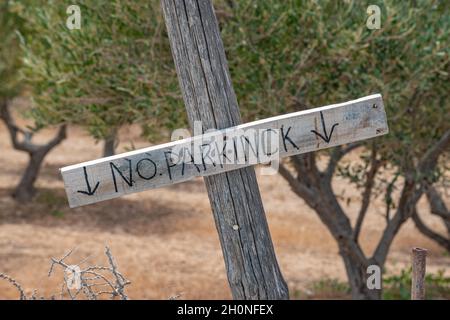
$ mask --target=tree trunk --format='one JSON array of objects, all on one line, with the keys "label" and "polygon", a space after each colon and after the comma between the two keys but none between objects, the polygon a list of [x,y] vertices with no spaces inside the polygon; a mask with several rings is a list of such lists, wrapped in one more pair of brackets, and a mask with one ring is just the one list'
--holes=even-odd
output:
[{"label": "tree trunk", "polygon": [[37,178],[44,158],[47,152],[37,151],[29,154],[29,161],[19,183],[13,192],[13,197],[20,202],[26,202],[31,201],[35,193],[35,189],[34,184]]},{"label": "tree trunk", "polygon": [[351,291],[352,299],[357,300],[377,300],[381,299],[382,290],[374,289],[369,289],[367,283],[367,279],[368,275],[366,266],[362,265],[359,260],[354,259],[351,253],[343,250],[345,249],[340,249],[340,254],[344,262],[345,268]]},{"label": "tree trunk", "polygon": [[[298,175],[295,178],[284,166],[280,166],[280,173],[288,182],[294,192],[300,197],[315,211],[322,222],[327,228],[339,246],[339,253],[344,263],[348,281],[353,299],[377,300],[381,298],[381,290],[373,289],[369,289],[367,285],[367,269],[372,260],[367,258],[354,236],[351,227],[350,221],[345,214],[333,192],[332,187],[329,180],[325,179],[323,175],[318,172],[315,163],[315,158],[314,153],[292,157],[293,164]],[[381,273],[382,265],[379,265]]]},{"label": "tree trunk", "polygon": [[[18,185],[15,189],[12,194],[15,199],[21,202],[25,202],[30,201],[35,193],[34,185],[40,170],[44,158],[49,152],[66,138],[66,125],[60,126],[56,135],[47,143],[42,145],[32,143],[32,139],[34,132],[22,129],[17,126],[10,112],[9,100],[0,100],[0,117],[4,122],[9,132],[12,145],[13,145],[14,149],[28,153],[29,157],[29,162]],[[23,139],[19,139],[19,135],[23,135]]]},{"label": "tree trunk", "polygon": [[430,186],[427,188],[426,195],[431,209],[431,213],[440,217],[441,217],[446,227],[447,231],[447,236],[450,241],[450,212],[447,207],[441,196],[434,186]]},{"label": "tree trunk", "polygon": [[103,157],[107,157],[115,155],[116,144],[117,138],[117,131],[115,130],[109,135],[104,140]]},{"label": "tree trunk", "polygon": [[[235,299],[289,299],[288,289],[278,265],[268,227],[253,167],[246,168],[206,177],[205,181],[224,257],[231,292]],[[204,129],[214,128],[221,129],[241,124],[238,103],[232,86],[224,50],[217,21],[211,1],[203,0],[161,0],[173,56],[190,123],[192,127],[195,121],[200,120]]]}]

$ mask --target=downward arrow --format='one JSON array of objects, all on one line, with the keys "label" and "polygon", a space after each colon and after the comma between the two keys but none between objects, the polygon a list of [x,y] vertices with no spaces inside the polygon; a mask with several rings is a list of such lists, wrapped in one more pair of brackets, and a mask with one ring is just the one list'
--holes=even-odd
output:
[{"label": "downward arrow", "polygon": [[79,190],[76,192],[84,194],[91,196],[94,194],[97,189],[99,185],[99,183],[98,181],[94,188],[93,190],[92,190],[89,182],[87,173],[86,168],[87,167],[83,167],[84,174],[87,187],[87,189],[89,191],[85,191]]},{"label": "downward arrow", "polygon": [[321,138],[328,143],[330,142],[334,129],[339,123],[334,123],[331,129],[330,135],[328,135],[326,128],[326,123],[325,125],[324,117],[322,111],[320,111],[321,121],[323,129],[325,136],[324,136],[315,130],[311,130],[311,132],[315,133],[317,135]]}]

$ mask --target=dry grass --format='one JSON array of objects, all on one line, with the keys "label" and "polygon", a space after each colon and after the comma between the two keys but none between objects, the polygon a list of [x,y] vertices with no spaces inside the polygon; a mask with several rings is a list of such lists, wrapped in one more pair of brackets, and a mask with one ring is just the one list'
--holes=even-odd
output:
[{"label": "dry grass", "polygon": [[[204,186],[201,179],[161,189],[144,192],[109,201],[75,209],[68,209],[58,168],[67,165],[96,158],[101,154],[101,145],[95,145],[93,140],[78,128],[70,128],[67,140],[51,153],[47,159],[38,182],[39,193],[32,204],[17,204],[8,196],[26,162],[26,155],[11,149],[5,127],[0,126],[0,271],[11,275],[24,286],[28,294],[32,288],[40,288],[42,295],[49,296],[60,288],[56,279],[47,278],[49,259],[53,256],[60,256],[70,248],[78,247],[74,260],[93,254],[96,259],[102,256],[105,243],[111,248],[123,274],[133,283],[126,290],[131,298],[164,299],[181,294],[180,299],[231,298],[227,283],[221,251]],[[306,206],[303,201],[293,194],[281,176],[259,176],[259,182],[279,263],[292,292],[306,290],[311,282],[326,278],[345,280],[345,272],[334,241],[313,211]],[[402,229],[394,244],[388,259],[388,271],[395,272],[409,264],[409,253],[412,245],[430,249],[428,271],[432,272],[448,267],[450,260],[437,245],[420,235],[411,223],[407,223]],[[362,244],[369,253],[379,238],[384,223],[382,202],[376,200],[372,205],[362,230]],[[124,151],[133,140],[137,147],[146,146],[145,142],[138,139],[138,130],[133,127],[122,130],[120,151]],[[17,299],[17,291],[9,284],[0,281],[0,298]],[[338,179],[334,182],[336,190],[348,194],[354,193],[347,183]],[[356,201],[352,201],[347,209],[353,222],[357,212]],[[426,214],[426,222],[441,229],[440,222]],[[429,211],[423,200],[420,205],[423,214]],[[50,135],[48,131],[42,133],[43,140]]]}]

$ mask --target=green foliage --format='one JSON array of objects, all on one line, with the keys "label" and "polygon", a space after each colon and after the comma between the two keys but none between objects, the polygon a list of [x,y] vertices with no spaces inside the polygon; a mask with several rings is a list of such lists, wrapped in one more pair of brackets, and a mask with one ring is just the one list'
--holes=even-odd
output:
[{"label": "green foliage", "polygon": [[[386,104],[391,132],[388,136],[378,139],[384,157],[401,168],[407,166],[409,159],[417,159],[450,125],[449,93],[449,22],[446,2],[417,1],[414,5],[410,2],[374,1],[382,8],[381,30],[369,30],[366,26],[367,4],[359,1],[264,1],[241,0],[215,2],[234,85],[245,121],[347,100],[377,92],[382,93]],[[114,128],[127,123],[144,123],[149,137],[162,128],[171,129],[185,125],[185,115],[160,8],[159,1],[103,0],[79,0],[82,16],[82,30],[70,30],[64,25],[67,18],[66,6],[57,1],[35,1],[36,5],[27,8],[26,18],[38,36],[26,39],[25,46],[27,53],[27,77],[33,88],[37,106],[33,114],[40,124],[68,122],[86,125],[94,136],[103,137]]]},{"label": "green foliage", "polygon": [[28,7],[25,16],[38,36],[25,38],[24,47],[26,54],[26,77],[32,90],[36,105],[32,112],[39,126],[60,123],[71,123],[85,126],[95,138],[105,138],[121,125],[135,123],[143,124],[148,135],[159,133],[161,128],[175,128],[184,123],[185,119],[175,71],[172,64],[172,58],[158,1],[106,0],[86,0],[77,2],[81,10],[81,30],[70,30],[66,25],[66,12],[67,4],[62,5],[60,1],[36,1],[34,5]]},{"label": "green foliage", "polygon": [[[391,133],[376,140],[377,157],[386,163],[397,177],[410,170],[427,149],[450,127],[449,71],[450,35],[449,3],[436,1],[374,1],[382,9],[381,30],[371,30],[366,27],[367,4],[360,1],[341,1],[271,0],[265,1],[240,0],[215,2],[233,81],[243,116],[246,121],[351,99],[378,92],[384,96]],[[39,128],[50,124],[69,123],[84,125],[95,138],[104,138],[123,124],[138,123],[144,127],[144,135],[150,138],[158,137],[162,132],[186,125],[186,118],[161,11],[159,1],[105,0],[79,0],[82,19],[81,30],[69,30],[66,26],[66,6],[55,0],[47,1],[40,0],[21,8],[19,19],[25,20],[34,33],[23,37],[23,47],[26,53],[24,74],[36,103],[33,114]],[[340,173],[361,187],[370,157],[364,154],[362,163],[341,168]],[[392,180],[380,180],[378,190],[396,189]],[[447,169],[444,161],[439,173]]]},{"label": "green foliage", "polygon": [[351,291],[349,285],[346,283],[334,278],[324,278],[319,280],[314,281],[307,285],[306,290],[294,290],[292,294],[292,298],[301,300],[316,299],[350,299],[351,295]]},{"label": "green foliage", "polygon": [[[309,285],[306,291],[302,290],[295,290],[293,296],[296,299],[343,299],[350,298],[350,289],[347,283],[333,278],[325,278],[313,282]],[[383,277],[383,299],[388,300],[410,300],[411,296],[411,279],[412,271],[410,267],[409,269],[402,269],[398,275],[387,275]],[[430,273],[426,274],[425,281],[425,287],[426,299],[450,299],[450,277],[445,277],[445,270],[440,270],[434,274]]]},{"label": "green foliage", "polygon": [[58,218],[64,218],[65,214],[64,210],[67,206],[67,202],[65,196],[61,194],[53,192],[55,190],[44,190],[39,191],[35,199],[35,203],[39,206],[43,206],[42,210],[45,212],[49,212],[53,217]]},{"label": "green foliage", "polygon": [[322,296],[326,296],[331,293],[338,297],[342,296],[346,296],[350,294],[350,288],[347,283],[340,281],[336,279],[328,278],[324,278],[312,284],[311,288],[315,295]]},{"label": "green foliage", "polygon": [[57,211],[58,210],[66,205],[66,198],[62,195],[57,194],[51,190],[41,190],[36,197],[35,201],[40,204],[42,204]]},{"label": "green foliage", "polygon": [[[233,80],[244,118],[248,120],[344,101],[379,92],[383,95],[390,127],[390,134],[376,140],[379,158],[387,160],[403,175],[445,131],[450,129],[450,83],[449,79],[450,61],[450,21],[448,17],[449,3],[437,1],[375,1],[381,8],[381,30],[371,30],[366,27],[368,3],[360,1],[306,1],[296,0],[278,1],[274,0],[262,1],[241,0],[234,2],[233,7],[223,4],[221,9],[227,11],[222,20],[222,31]],[[361,168],[352,168],[353,174],[347,170],[347,176],[356,182],[362,179]]]},{"label": "green foliage", "polygon": [[63,218],[64,216],[64,212],[60,210],[53,210],[51,213],[54,217],[59,218]]},{"label": "green foliage", "polygon": [[[399,275],[385,276],[383,280],[383,298],[390,300],[409,300],[411,296],[411,281],[412,271],[410,267],[409,269],[403,269]],[[444,270],[440,270],[435,274],[426,274],[425,281],[425,291],[426,299],[450,299],[450,277],[446,277],[444,274]]]},{"label": "green foliage", "polygon": [[21,16],[24,6],[17,1],[6,0],[0,3],[0,38],[2,42],[0,48],[0,99],[8,99],[13,98],[21,92],[21,79],[19,71],[22,66],[22,52],[20,48],[20,38],[18,32],[24,33],[28,31],[25,30],[25,21]]}]

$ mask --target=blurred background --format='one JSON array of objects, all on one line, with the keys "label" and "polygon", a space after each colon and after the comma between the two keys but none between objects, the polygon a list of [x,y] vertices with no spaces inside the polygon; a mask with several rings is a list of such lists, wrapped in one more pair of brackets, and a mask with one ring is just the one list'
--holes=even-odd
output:
[{"label": "blurred background", "polygon": [[[257,176],[278,260],[293,299],[339,299],[362,298],[410,299],[410,255],[412,247],[428,248],[427,275],[427,299],[450,299],[450,198],[449,181],[450,122],[449,77],[450,3],[446,1],[285,1],[213,0],[243,121],[248,121],[355,99],[375,93],[382,93],[391,133],[379,138],[285,159],[277,176]],[[61,275],[47,276],[51,257],[60,257],[75,248],[67,262],[91,265],[107,263],[103,247],[108,244],[121,272],[132,282],[127,287],[128,297],[135,299],[231,299],[222,254],[204,183],[201,179],[74,209],[68,207],[59,168],[69,165],[168,141],[172,130],[188,126],[159,0],[77,0],[78,10],[68,9],[72,3],[56,0],[1,0],[0,9],[0,271],[20,282],[27,294],[36,289],[45,298],[61,292]],[[383,270],[383,293],[372,294],[365,286],[366,266],[376,264]],[[19,293],[9,282],[0,280],[0,299],[17,299]]]}]

